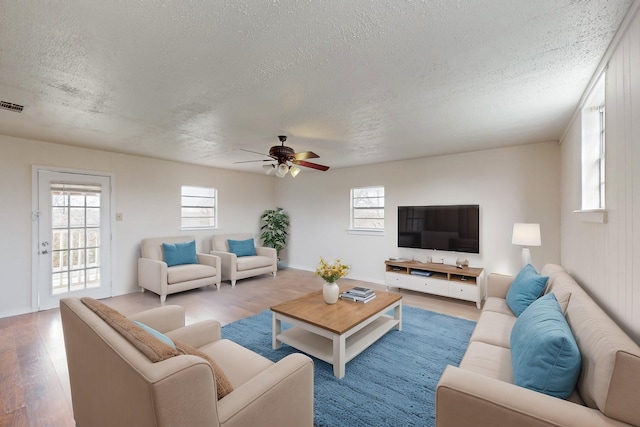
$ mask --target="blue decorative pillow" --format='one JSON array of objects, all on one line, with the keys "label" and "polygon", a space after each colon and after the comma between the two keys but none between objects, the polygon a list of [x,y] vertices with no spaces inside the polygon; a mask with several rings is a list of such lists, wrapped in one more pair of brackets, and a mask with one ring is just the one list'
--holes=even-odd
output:
[{"label": "blue decorative pillow", "polygon": [[140,327],[144,330],[168,345],[175,349],[176,347],[174,343],[170,338],[158,331],[141,322],[137,321],[133,321],[136,325]]},{"label": "blue decorative pillow", "polygon": [[162,244],[164,256],[164,260],[169,267],[177,265],[190,264],[198,264],[196,253],[196,248],[195,239],[194,241],[173,244],[165,243]]},{"label": "blue decorative pillow", "polygon": [[531,303],[539,298],[543,294],[547,284],[548,276],[540,276],[531,264],[527,264],[516,276],[508,290],[506,297],[506,303],[516,316],[519,316]]},{"label": "blue decorative pillow", "polygon": [[556,298],[552,292],[533,302],[518,318],[512,330],[510,340],[514,381],[516,385],[556,397],[566,399],[575,388],[581,368],[581,357],[578,346]]},{"label": "blue decorative pillow", "polygon": [[253,238],[245,240],[228,240],[228,243],[230,251],[235,254],[239,257],[248,256],[256,256],[257,254],[255,249],[254,240]]}]

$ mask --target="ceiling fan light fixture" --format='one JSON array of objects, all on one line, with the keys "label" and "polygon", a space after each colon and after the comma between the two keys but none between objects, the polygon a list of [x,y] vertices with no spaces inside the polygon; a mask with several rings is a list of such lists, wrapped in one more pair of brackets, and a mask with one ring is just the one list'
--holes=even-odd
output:
[{"label": "ceiling fan light fixture", "polygon": [[264,172],[266,175],[270,175],[275,169],[274,165],[270,164],[266,165],[263,165]]},{"label": "ceiling fan light fixture", "polygon": [[292,177],[294,178],[299,174],[301,170],[299,167],[295,166],[291,166],[289,169],[289,171]]},{"label": "ceiling fan light fixture", "polygon": [[281,163],[277,166],[276,171],[276,176],[283,178],[287,174],[289,170],[289,166],[285,163]]}]

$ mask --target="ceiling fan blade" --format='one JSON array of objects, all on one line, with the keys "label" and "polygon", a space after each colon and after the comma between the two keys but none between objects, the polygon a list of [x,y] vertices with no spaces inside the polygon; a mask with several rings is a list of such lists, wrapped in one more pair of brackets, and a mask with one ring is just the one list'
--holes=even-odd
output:
[{"label": "ceiling fan blade", "polygon": [[296,153],[293,155],[296,161],[297,160],[304,160],[312,158],[318,158],[320,157],[316,154],[310,151],[306,151],[308,152],[304,152]]},{"label": "ceiling fan blade", "polygon": [[233,164],[245,163],[256,162],[273,162],[276,160],[274,159],[265,159],[261,160],[257,160],[243,161],[233,162]]},{"label": "ceiling fan blade", "polygon": [[318,170],[325,171],[329,169],[329,167],[328,166],[320,165],[315,163],[307,162],[303,160],[295,160],[291,162],[293,163],[302,166]]},{"label": "ceiling fan blade", "polygon": [[248,152],[261,155],[264,156],[271,157],[267,154],[258,152],[250,150],[244,149],[239,149],[242,151]]}]

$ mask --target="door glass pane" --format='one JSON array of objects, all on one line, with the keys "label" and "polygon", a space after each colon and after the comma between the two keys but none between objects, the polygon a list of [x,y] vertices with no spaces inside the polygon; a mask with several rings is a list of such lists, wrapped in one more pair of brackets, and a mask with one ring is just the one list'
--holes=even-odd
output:
[{"label": "door glass pane", "polygon": [[68,223],[68,209],[63,207],[64,208],[58,208],[54,207],[52,210],[52,225],[54,229],[60,227],[65,227]]},{"label": "door glass pane", "polygon": [[99,207],[97,208],[87,208],[86,211],[86,225],[95,227],[100,225],[100,209]]},{"label": "door glass pane", "polygon": [[85,209],[83,208],[75,208],[71,207],[70,210],[70,219],[69,223],[71,227],[80,227],[84,226],[85,222]]},{"label": "door glass pane", "polygon": [[52,294],[59,294],[63,293],[68,292],[69,284],[68,277],[68,272],[64,272],[60,273],[54,273],[52,276]]},{"label": "door glass pane", "polygon": [[84,229],[73,229],[71,230],[70,231],[71,237],[69,247],[72,248],[81,248],[85,247],[84,236]]},{"label": "door glass pane", "polygon": [[100,286],[100,269],[98,268],[93,268],[91,269],[87,269],[86,272],[86,286],[89,288],[96,287]]}]

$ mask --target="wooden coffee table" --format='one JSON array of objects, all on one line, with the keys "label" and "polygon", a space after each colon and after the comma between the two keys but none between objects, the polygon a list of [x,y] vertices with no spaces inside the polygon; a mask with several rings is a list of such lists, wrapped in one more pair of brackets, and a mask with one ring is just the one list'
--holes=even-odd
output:
[{"label": "wooden coffee table", "polygon": [[[339,299],[337,303],[332,305],[325,303],[321,290],[271,307],[273,314],[272,329],[272,343],[274,350],[284,343],[333,365],[334,375],[339,378],[344,378],[346,363],[351,360],[389,331],[394,328],[400,331],[402,323],[402,296],[395,294],[376,290],[376,298],[367,303],[356,302]],[[290,323],[293,327],[283,332],[281,327],[281,322]],[[393,316],[385,314],[393,308]],[[351,287],[343,285],[341,292]]]}]

